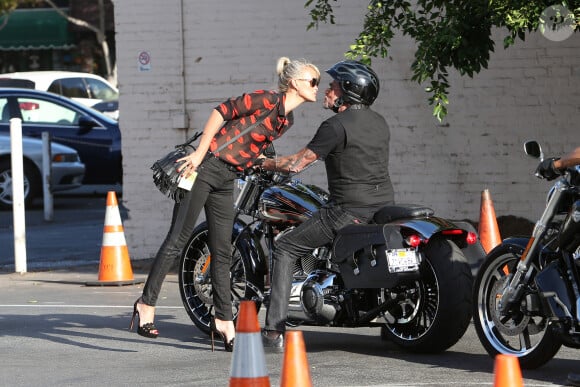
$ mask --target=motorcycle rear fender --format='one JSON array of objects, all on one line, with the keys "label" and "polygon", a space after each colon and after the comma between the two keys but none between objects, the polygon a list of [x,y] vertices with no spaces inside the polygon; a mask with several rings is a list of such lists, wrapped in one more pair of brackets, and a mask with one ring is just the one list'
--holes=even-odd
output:
[{"label": "motorcycle rear fender", "polygon": [[441,218],[429,216],[430,217],[424,217],[409,219],[402,219],[392,223],[401,228],[401,232],[404,237],[413,234],[417,234],[425,241],[437,238],[445,239],[452,242],[460,248],[470,267],[474,275],[485,259],[486,253],[479,239],[473,244],[467,244],[467,236],[469,232],[473,233],[477,235],[477,231],[472,224],[466,221],[451,221]]},{"label": "motorcycle rear fender", "polygon": [[445,239],[453,241],[458,247],[463,248],[467,246],[466,238],[468,233],[467,224],[465,221],[461,226],[445,219],[431,216],[429,217],[397,220],[388,224],[400,228],[402,236],[406,237],[412,234],[418,234],[422,240],[427,241],[432,238],[436,237],[440,235]]},{"label": "motorcycle rear fender", "polygon": [[236,247],[240,253],[244,262],[246,262],[253,273],[262,274],[266,273],[266,265],[264,251],[258,239],[246,223],[239,219],[235,219],[232,238]]}]

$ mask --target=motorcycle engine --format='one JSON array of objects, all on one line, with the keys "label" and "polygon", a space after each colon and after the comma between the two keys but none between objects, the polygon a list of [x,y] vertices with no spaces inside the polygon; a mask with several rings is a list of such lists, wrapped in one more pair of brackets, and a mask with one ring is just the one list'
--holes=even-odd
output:
[{"label": "motorcycle engine", "polygon": [[292,288],[288,318],[289,320],[302,321],[312,321],[321,324],[326,324],[332,322],[338,312],[341,308],[338,295],[335,286],[336,274],[323,270],[317,270],[312,273],[302,282],[294,282]]}]

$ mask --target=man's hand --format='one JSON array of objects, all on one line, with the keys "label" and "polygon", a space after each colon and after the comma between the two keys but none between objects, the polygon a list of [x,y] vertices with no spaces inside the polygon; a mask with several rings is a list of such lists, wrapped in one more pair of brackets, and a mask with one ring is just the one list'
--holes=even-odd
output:
[{"label": "man's hand", "polygon": [[550,181],[562,175],[564,172],[554,167],[554,160],[558,160],[558,158],[551,157],[553,158],[547,158],[542,161],[538,166],[536,170],[536,175],[544,178]]}]

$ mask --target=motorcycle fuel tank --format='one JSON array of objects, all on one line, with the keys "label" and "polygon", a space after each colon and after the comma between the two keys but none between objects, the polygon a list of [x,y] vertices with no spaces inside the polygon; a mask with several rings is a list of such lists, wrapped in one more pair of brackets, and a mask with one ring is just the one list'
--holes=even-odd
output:
[{"label": "motorcycle fuel tank", "polygon": [[264,191],[259,200],[259,216],[271,222],[290,223],[300,223],[311,217],[313,212],[322,206],[323,200],[305,185],[297,182],[291,182],[285,185],[270,187]]}]

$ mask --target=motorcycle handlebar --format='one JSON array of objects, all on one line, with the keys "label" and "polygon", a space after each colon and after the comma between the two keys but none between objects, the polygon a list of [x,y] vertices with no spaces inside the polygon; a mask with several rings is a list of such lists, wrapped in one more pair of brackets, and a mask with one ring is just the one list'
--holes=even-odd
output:
[{"label": "motorcycle handlebar", "polygon": [[269,183],[280,184],[286,181],[291,178],[291,175],[280,172],[268,171],[259,167],[257,168],[253,168],[249,169],[244,172],[244,180],[251,177],[260,181]]}]

